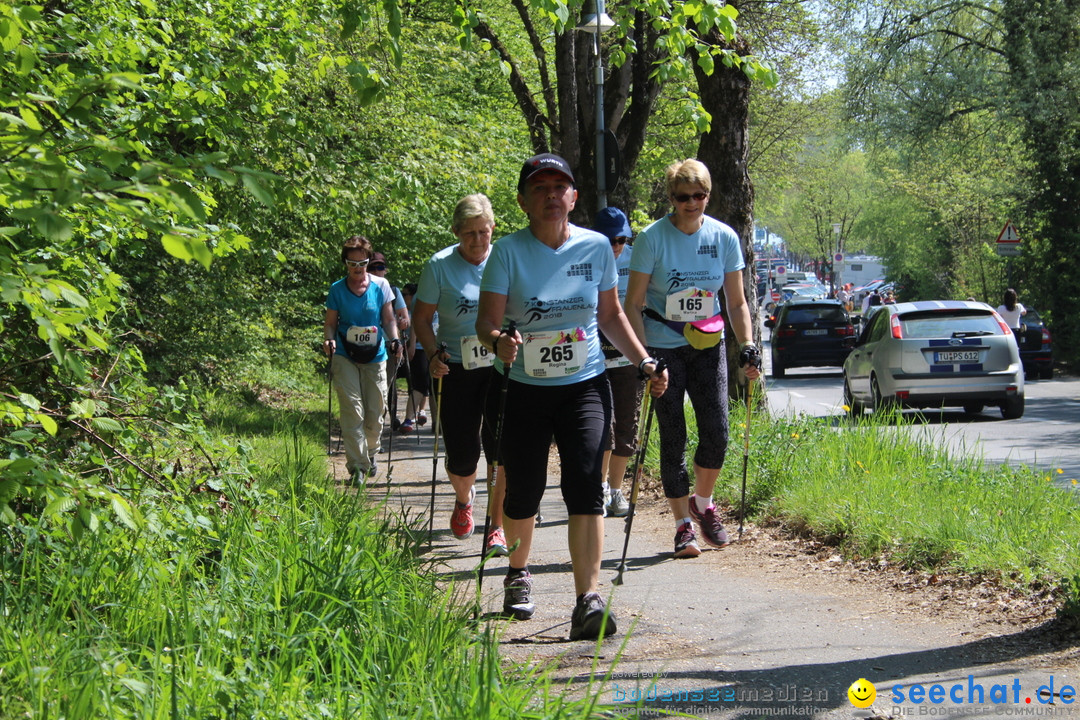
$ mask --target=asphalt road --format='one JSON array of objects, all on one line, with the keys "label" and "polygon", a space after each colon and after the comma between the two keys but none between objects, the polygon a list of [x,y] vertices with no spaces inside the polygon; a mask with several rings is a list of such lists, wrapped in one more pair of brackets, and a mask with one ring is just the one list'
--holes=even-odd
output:
[{"label": "asphalt road", "polygon": [[[905,411],[906,416],[923,418],[925,424],[916,424],[910,429],[948,445],[951,453],[979,457],[987,461],[1034,467],[1051,475],[1057,484],[1072,488],[1074,479],[1080,483],[1080,378],[1056,375],[1054,379],[1025,382],[1025,414],[1017,420],[1003,420],[997,408],[988,407],[979,415],[966,415],[960,409]],[[840,368],[790,368],[783,379],[771,377],[769,352],[765,350],[766,387],[771,412],[826,418],[838,418],[844,415],[842,393],[843,380]]]}]

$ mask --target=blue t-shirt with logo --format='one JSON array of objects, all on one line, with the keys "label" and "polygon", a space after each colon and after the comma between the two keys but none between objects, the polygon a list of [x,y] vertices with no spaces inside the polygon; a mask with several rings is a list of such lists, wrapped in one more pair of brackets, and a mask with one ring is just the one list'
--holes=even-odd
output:
[{"label": "blue t-shirt with logo", "polygon": [[415,299],[428,304],[435,305],[438,319],[437,341],[446,344],[451,363],[463,363],[461,339],[476,337],[476,322],[481,279],[487,260],[482,261],[479,265],[474,265],[463,258],[456,244],[436,253],[426,264],[421,274]]},{"label": "blue t-shirt with logo", "polygon": [[[482,277],[481,290],[506,295],[506,321],[515,320],[523,341],[509,376],[516,381],[539,385],[565,385],[586,380],[601,374],[605,369],[598,335],[597,312],[599,293],[618,287],[614,259],[608,238],[594,231],[570,224],[570,237],[556,250],[540,242],[527,227],[500,239],[493,246]],[[501,372],[502,362],[495,360],[496,367]]]},{"label": "blue t-shirt with logo", "polygon": [[615,260],[618,279],[617,281],[618,295],[621,304],[624,304],[628,285],[632,252],[632,247],[626,244],[620,254]]},{"label": "blue t-shirt with logo", "polygon": [[350,326],[368,327],[373,326],[378,328],[378,353],[370,362],[386,361],[387,357],[381,311],[383,305],[392,300],[393,293],[387,280],[368,274],[369,284],[363,295],[357,296],[347,287],[347,278],[342,278],[331,285],[325,308],[338,312],[338,322],[336,348],[335,353],[347,357],[343,339]]},{"label": "blue t-shirt with logo", "polygon": [[[646,294],[646,307],[669,319],[676,320],[681,318],[671,318],[669,297],[692,288],[713,293],[711,311],[703,311],[705,316],[720,314],[724,280],[726,273],[743,269],[745,265],[738,235],[731,227],[705,215],[702,226],[693,235],[684,233],[672,224],[669,215],[647,226],[636,238],[630,269],[651,275]],[[686,338],[666,324],[644,315],[646,346],[662,348],[680,347],[688,344]]]}]

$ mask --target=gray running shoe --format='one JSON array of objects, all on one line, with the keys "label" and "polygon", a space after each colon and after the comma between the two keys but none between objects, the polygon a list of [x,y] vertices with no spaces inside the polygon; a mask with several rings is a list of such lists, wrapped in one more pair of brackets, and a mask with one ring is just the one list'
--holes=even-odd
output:
[{"label": "gray running shoe", "polygon": [[613,635],[617,629],[615,616],[610,611],[606,611],[605,604],[599,593],[590,591],[579,596],[571,618],[570,640],[590,639],[592,640]]},{"label": "gray running shoe", "polygon": [[678,529],[675,536],[675,543],[674,558],[691,558],[698,557],[701,552],[696,542],[696,538],[691,523],[684,523]]},{"label": "gray running shoe", "polygon": [[527,570],[522,573],[512,577],[508,575],[504,580],[504,605],[503,610],[505,615],[518,620],[527,620],[534,614],[535,606],[531,598],[532,582],[531,575]]},{"label": "gray running shoe", "polygon": [[611,490],[608,482],[603,482],[603,504],[602,517],[607,517],[609,514],[609,505],[611,501]]},{"label": "gray running shoe", "polygon": [[625,517],[629,512],[630,506],[628,501],[624,495],[621,489],[612,489],[610,499],[606,506],[607,514],[616,517]]},{"label": "gray running shoe", "polygon": [[708,544],[718,548],[723,548],[729,544],[728,536],[717,514],[714,504],[703,512],[697,510],[695,501],[691,498],[689,506],[691,518],[699,524],[703,537]]}]

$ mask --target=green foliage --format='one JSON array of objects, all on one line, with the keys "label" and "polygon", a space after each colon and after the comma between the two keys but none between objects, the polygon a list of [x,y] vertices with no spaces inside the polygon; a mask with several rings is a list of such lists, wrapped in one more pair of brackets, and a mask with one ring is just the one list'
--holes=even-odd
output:
[{"label": "green foliage", "polygon": [[[212,453],[230,444],[244,449],[215,476],[205,465],[202,480],[149,483],[134,494],[130,520],[102,518],[92,529],[94,542],[72,543],[57,516],[25,517],[3,530],[7,541],[0,549],[0,609],[5,619],[0,636],[0,716],[107,718],[250,717],[305,718],[317,717],[544,718],[588,716],[588,705],[564,700],[531,671],[506,678],[492,633],[477,630],[450,588],[441,588],[418,552],[415,530],[378,517],[362,496],[343,496],[326,476],[321,432],[304,413],[278,411],[231,396],[217,396],[206,407],[208,414],[240,435],[211,435],[204,443]],[[282,433],[266,432],[274,425],[290,429]]]},{"label": "green foliage", "polygon": [[[895,424],[919,422],[892,415],[884,424],[874,417],[834,427],[815,418],[774,418],[755,412],[751,434],[747,497],[748,515],[817,538],[853,558],[882,558],[906,568],[955,571],[992,576],[1021,587],[1057,586],[1080,573],[1075,549],[1080,540],[1080,510],[1072,493],[1055,485],[1046,473],[949,456],[932,432],[917,434]],[[731,451],[716,490],[717,497],[733,508],[739,505],[742,464]],[[732,446],[745,430],[745,407],[732,406]]]}]

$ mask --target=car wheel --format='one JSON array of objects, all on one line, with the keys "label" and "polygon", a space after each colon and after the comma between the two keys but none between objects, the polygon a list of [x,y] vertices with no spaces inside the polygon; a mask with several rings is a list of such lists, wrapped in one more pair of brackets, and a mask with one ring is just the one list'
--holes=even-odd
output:
[{"label": "car wheel", "polygon": [[855,400],[849,386],[847,378],[845,377],[843,389],[843,404],[847,407],[847,411],[850,416],[854,418],[861,416],[865,410],[862,404]]},{"label": "car wheel", "polygon": [[977,414],[981,413],[984,408],[984,404],[980,403],[966,403],[962,406],[963,410],[966,414]]},{"label": "car wheel", "polygon": [[1052,379],[1053,375],[1053,368],[1051,364],[1047,366],[1039,369],[1039,378],[1045,380]]},{"label": "car wheel", "polygon": [[873,400],[873,408],[875,413],[889,410],[893,401],[882,396],[876,376],[871,378],[871,392]]},{"label": "car wheel", "polygon": [[1024,397],[1022,395],[1006,399],[1001,405],[1001,411],[1003,419],[1017,419],[1022,417],[1024,412]]},{"label": "car wheel", "polygon": [[776,378],[783,378],[785,375],[785,367],[774,354],[772,357],[772,376]]}]

